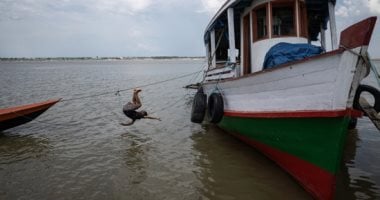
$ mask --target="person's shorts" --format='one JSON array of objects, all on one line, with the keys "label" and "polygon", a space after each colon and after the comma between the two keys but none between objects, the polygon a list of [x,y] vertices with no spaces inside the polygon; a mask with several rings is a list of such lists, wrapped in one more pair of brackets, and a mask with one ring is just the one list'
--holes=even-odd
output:
[{"label": "person's shorts", "polygon": [[133,110],[123,110],[123,112],[125,115],[133,120],[141,119],[141,118],[137,112]]}]

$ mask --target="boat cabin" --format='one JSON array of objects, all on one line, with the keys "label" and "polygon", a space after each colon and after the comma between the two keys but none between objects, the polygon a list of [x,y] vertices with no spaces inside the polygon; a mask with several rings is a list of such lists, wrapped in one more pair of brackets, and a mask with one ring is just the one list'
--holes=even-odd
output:
[{"label": "boat cabin", "polygon": [[327,28],[327,23],[330,19],[330,26],[333,50],[337,48],[337,41],[334,8],[335,4],[335,0],[228,0],[222,7],[211,21],[206,30],[204,38],[209,67],[206,79],[208,81],[242,76],[263,70],[264,59],[270,48],[279,43],[283,42],[296,44],[301,43],[309,44],[313,41],[320,41],[322,49],[326,49],[325,31]]}]

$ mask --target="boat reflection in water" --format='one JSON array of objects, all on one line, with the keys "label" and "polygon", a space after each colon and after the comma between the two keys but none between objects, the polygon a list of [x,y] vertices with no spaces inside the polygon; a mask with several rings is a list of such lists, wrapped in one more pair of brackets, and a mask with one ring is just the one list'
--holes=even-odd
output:
[{"label": "boat reflection in water", "polygon": [[[295,181],[280,168],[260,153],[241,142],[214,125],[203,124],[204,131],[195,132],[191,137],[194,142],[193,146],[196,163],[198,167],[196,175],[202,184],[198,189],[201,196],[208,199],[221,199],[225,198],[246,199],[280,199],[284,197],[288,199],[312,199],[312,197]],[[380,164],[378,159],[371,159],[371,157],[375,157],[378,151],[374,150],[379,142],[372,139],[377,137],[377,130],[368,131],[368,127],[371,127],[371,122],[366,123],[367,119],[360,119],[358,129],[349,131],[343,156],[340,172],[337,176],[337,189],[335,199],[380,199],[380,189],[378,186],[380,182],[379,174],[377,174]]]},{"label": "boat reflection in water", "polygon": [[380,190],[379,186],[380,180],[380,174],[373,174],[380,171],[380,161],[376,159],[378,154],[377,145],[379,141],[378,132],[375,128],[371,131],[368,127],[373,127],[372,123],[367,119],[360,119],[358,129],[351,130],[347,136],[346,144],[342,160],[341,171],[338,175],[337,180],[337,188],[336,199],[345,199],[349,200],[360,199],[380,199]]},{"label": "boat reflection in water", "polygon": [[194,142],[193,148],[196,153],[196,164],[199,168],[196,174],[198,179],[202,182],[202,187],[199,188],[199,192],[205,199],[281,199],[285,197],[288,199],[311,199],[311,196],[305,191],[287,174],[276,165],[260,153],[246,145],[217,127],[213,125],[204,125],[205,131],[195,133],[190,137]]}]

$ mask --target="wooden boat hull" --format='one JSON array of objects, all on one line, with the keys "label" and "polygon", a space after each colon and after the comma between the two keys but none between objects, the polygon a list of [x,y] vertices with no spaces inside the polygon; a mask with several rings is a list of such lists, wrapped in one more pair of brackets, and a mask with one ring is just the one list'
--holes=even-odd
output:
[{"label": "wooden boat hull", "polygon": [[219,126],[231,133],[243,141],[259,150],[264,154],[273,160],[301,183],[305,189],[319,199],[332,199],[334,194],[336,179],[336,173],[338,171],[346,136],[349,119],[349,116],[318,118],[309,117],[301,118],[248,118],[225,116]]},{"label": "wooden boat hull", "polygon": [[335,189],[336,175],[338,171],[350,118],[354,116],[360,116],[360,114],[352,110],[352,103],[348,107],[347,102],[352,102],[354,97],[349,93],[356,93],[351,88],[355,76],[354,72],[357,67],[358,57],[348,52],[340,51],[333,54],[326,55],[304,63],[297,63],[270,71],[258,73],[251,76],[218,82],[217,89],[214,83],[205,84],[204,89],[208,96],[212,93],[219,90],[223,94],[224,106],[224,115],[222,121],[217,125],[231,133],[243,141],[261,151],[295,178],[308,191],[317,199],[332,199]]},{"label": "wooden boat hull", "polygon": [[[288,63],[273,69],[257,72],[240,77],[221,79],[225,73],[209,71],[206,75],[208,81],[202,86],[208,97],[214,92],[222,94],[224,106],[224,116],[218,126],[231,133],[243,141],[259,150],[275,162],[291,175],[308,191],[317,199],[334,199],[336,176],[339,168],[350,119],[360,117],[361,113],[353,109],[354,96],[361,81],[370,71],[361,55],[365,55],[369,42],[376,18],[370,18],[354,25],[342,32],[341,43],[343,47],[334,51],[302,60]],[[355,33],[360,35],[357,37],[351,37]],[[230,69],[232,74],[234,69]]]},{"label": "wooden boat hull", "polygon": [[0,109],[0,131],[3,131],[20,125],[24,124],[33,120],[43,113],[56,103],[60,101],[60,99],[53,99],[55,100],[50,100],[42,102],[25,105],[14,107],[2,109]]}]

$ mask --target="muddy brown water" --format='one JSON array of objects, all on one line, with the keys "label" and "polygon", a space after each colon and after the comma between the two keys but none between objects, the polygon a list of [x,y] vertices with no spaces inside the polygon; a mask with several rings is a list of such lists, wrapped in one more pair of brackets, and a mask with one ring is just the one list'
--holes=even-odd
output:
[{"label": "muddy brown water", "polygon": [[[58,103],[35,121],[0,133],[0,199],[311,199],[310,195],[287,174],[263,155],[211,124],[193,124],[189,121],[193,91],[181,88],[191,82],[192,76],[182,79],[142,88],[143,109],[162,118],[161,122],[150,120],[142,120],[130,127],[123,127],[118,124],[127,121],[120,109],[131,97],[130,91],[121,93],[122,96],[108,95],[74,101]],[[0,62],[0,107],[4,107],[40,101],[51,98],[69,98],[133,87],[178,76],[199,70],[204,63],[198,60],[135,60],[131,61],[60,61],[38,62]],[[368,120],[360,119],[356,130],[350,131],[337,184],[337,199],[380,199],[380,134]]]}]

